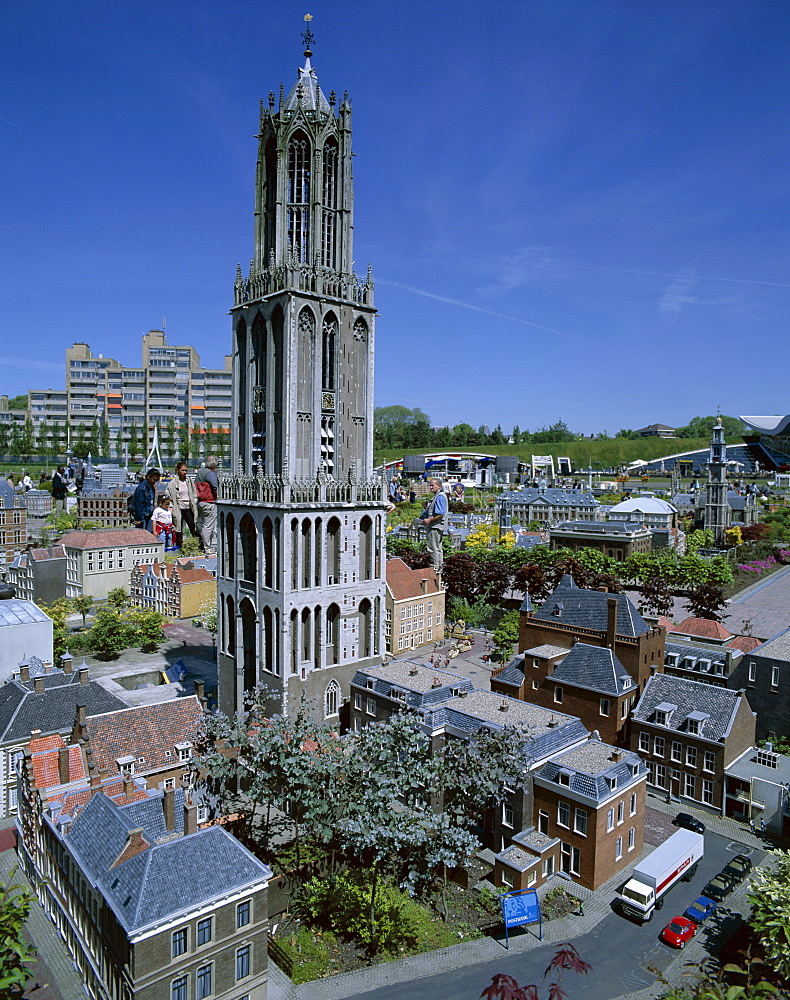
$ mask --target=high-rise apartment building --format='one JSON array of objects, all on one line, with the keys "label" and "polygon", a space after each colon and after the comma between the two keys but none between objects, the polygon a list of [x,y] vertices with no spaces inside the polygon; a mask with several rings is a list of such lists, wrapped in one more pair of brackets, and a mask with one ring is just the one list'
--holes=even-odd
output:
[{"label": "high-rise apartment building", "polygon": [[140,368],[127,367],[113,358],[93,354],[87,343],[75,343],[66,350],[66,390],[31,390],[28,394],[28,407],[37,440],[47,435],[53,454],[65,451],[66,423],[72,448],[80,436],[88,434],[95,421],[102,430],[102,445],[96,449],[104,456],[145,458],[151,444],[154,427],[158,424],[160,450],[164,459],[171,459],[184,454],[183,439],[188,434],[191,456],[228,452],[231,418],[232,375],[229,357],[223,370],[201,368],[199,355],[193,347],[168,345],[164,331],[152,330],[142,337],[142,355]]}]

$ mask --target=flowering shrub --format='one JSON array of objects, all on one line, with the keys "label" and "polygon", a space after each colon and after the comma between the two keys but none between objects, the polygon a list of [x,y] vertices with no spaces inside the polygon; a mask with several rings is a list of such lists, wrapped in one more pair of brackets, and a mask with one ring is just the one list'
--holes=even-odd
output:
[{"label": "flowering shrub", "polygon": [[784,563],[790,563],[790,550],[779,550],[778,557],[779,555],[779,562]]},{"label": "flowering shrub", "polygon": [[[777,565],[777,561],[772,555],[765,559],[757,560],[753,560],[747,563],[742,564],[738,564],[737,568],[739,571],[748,572],[760,575],[771,570]],[[790,552],[787,554],[790,556]]]}]

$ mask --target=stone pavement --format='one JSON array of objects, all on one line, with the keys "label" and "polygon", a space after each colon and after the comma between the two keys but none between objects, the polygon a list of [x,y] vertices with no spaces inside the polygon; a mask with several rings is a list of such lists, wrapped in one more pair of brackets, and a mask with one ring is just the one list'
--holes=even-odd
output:
[{"label": "stone pavement", "polygon": [[[447,971],[463,968],[498,959],[504,954],[502,941],[487,937],[437,951],[396,960],[372,967],[295,986],[281,970],[270,961],[269,1000],[342,1000],[391,984],[418,980]],[[630,868],[619,873],[594,893],[570,882],[561,883],[566,891],[577,896],[583,903],[583,914],[544,923],[542,943],[533,929],[523,929],[510,936],[510,953],[522,953],[544,944],[560,943],[578,938],[591,931],[611,912],[611,901],[617,887],[625,879]],[[727,898],[727,905],[720,908],[721,918],[717,924],[707,928],[682,951],[678,951],[664,971],[664,976],[674,986],[686,981],[686,963],[704,960],[712,947],[718,947],[740,924],[740,914],[747,915],[746,886],[742,885]],[[766,846],[746,825],[699,810],[698,815],[710,830],[747,847],[764,850]],[[661,995],[668,987],[657,981],[650,986],[636,992],[620,995],[619,1000],[650,1000]],[[674,816],[677,811],[677,803],[669,803],[648,794],[649,808]],[[553,879],[543,891],[561,884]],[[646,845],[641,858],[653,850],[653,846]],[[415,995],[419,994],[419,986],[415,985]]]},{"label": "stone pavement", "polygon": [[739,631],[743,620],[751,620],[752,634],[767,639],[771,638],[790,625],[790,566],[776,572],[763,582],[759,581],[737,595],[728,604],[729,617],[724,622],[733,633]]},{"label": "stone pavement", "polygon": [[[81,976],[76,972],[64,943],[55,927],[45,914],[38,902],[33,901],[26,928],[29,940],[33,942],[37,950],[37,957],[31,968],[31,977],[22,996],[27,1000],[84,1000],[85,996]],[[0,851],[0,879],[5,881],[14,867],[19,864],[16,849],[12,846]],[[32,889],[20,868],[16,869],[14,880]],[[13,820],[4,819],[0,825],[6,830],[13,826]],[[10,841],[4,836],[2,843],[6,845]]]}]

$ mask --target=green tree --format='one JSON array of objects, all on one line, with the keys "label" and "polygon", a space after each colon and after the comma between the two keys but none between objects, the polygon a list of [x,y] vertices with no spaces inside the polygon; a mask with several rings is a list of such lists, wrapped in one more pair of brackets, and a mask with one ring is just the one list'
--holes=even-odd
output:
[{"label": "green tree", "polygon": [[107,604],[117,610],[127,607],[129,602],[129,595],[123,587],[117,587],[110,590],[106,598]]},{"label": "green tree", "polygon": [[[710,439],[713,428],[717,421],[718,417],[713,415],[702,417],[695,417],[690,420],[689,424],[675,429],[675,433],[677,438],[695,438]],[[743,424],[740,419],[728,416],[721,415],[721,419],[725,437],[728,440],[740,441],[743,433]]]},{"label": "green tree", "polygon": [[519,612],[515,610],[505,612],[494,633],[493,638],[496,649],[503,659],[509,659],[513,652],[514,645],[518,642],[520,617]]},{"label": "green tree", "polygon": [[688,612],[691,616],[720,622],[726,616],[722,612],[727,606],[722,589],[711,582],[706,581],[698,584],[690,590],[686,606]]},{"label": "green tree", "polygon": [[90,649],[104,659],[114,659],[125,649],[130,645],[130,631],[124,616],[115,608],[110,605],[106,605],[97,610],[92,627],[87,638]]},{"label": "green tree", "polygon": [[87,616],[93,607],[94,599],[87,595],[80,595],[71,599],[73,610],[82,615],[83,621],[83,626],[87,626]]},{"label": "green tree", "polygon": [[28,406],[28,398],[27,394],[21,394],[9,398],[7,406],[9,410],[26,410]]},{"label": "green tree", "polygon": [[88,431],[84,422],[80,422],[77,426],[73,441],[73,447],[78,456],[83,456],[87,453],[88,435]]},{"label": "green tree", "polygon": [[558,420],[547,428],[543,427],[532,434],[532,441],[535,443],[551,443],[571,441],[575,440],[579,436],[569,430],[566,423],[562,420]]},{"label": "green tree", "polygon": [[101,423],[99,433],[99,446],[98,451],[102,458],[110,458],[111,436],[110,426],[107,421],[103,420]]},{"label": "green tree", "polygon": [[128,445],[130,460],[134,463],[139,453],[140,447],[140,435],[136,424],[132,423],[130,427]]},{"label": "green tree", "polygon": [[194,425],[190,432],[190,456],[194,462],[199,461],[201,454],[202,438],[201,429],[198,425]]},{"label": "green tree", "polygon": [[42,605],[41,609],[50,617],[53,623],[53,655],[55,662],[59,662],[60,657],[67,651],[70,639],[74,638],[69,632],[66,619],[72,610],[72,603],[70,599],[63,598],[56,601],[50,606]]},{"label": "green tree", "polygon": [[10,441],[10,445],[11,453],[18,457],[23,457],[24,439],[24,434],[25,430],[23,422],[15,421],[11,426]]},{"label": "green tree", "polygon": [[28,945],[24,937],[24,930],[34,897],[21,882],[15,881],[19,869],[14,865],[5,880],[0,883],[0,993],[4,996],[21,995],[29,976],[29,966],[35,957],[35,949]]},{"label": "green tree", "polygon": [[44,419],[39,424],[35,436],[35,443],[34,452],[41,457],[45,457],[55,450],[50,446],[50,439],[55,429]]},{"label": "green tree", "polygon": [[189,459],[191,451],[190,437],[188,423],[178,424],[178,458],[185,461]]},{"label": "green tree", "polygon": [[163,615],[152,609],[130,608],[123,614],[123,619],[126,629],[126,646],[137,645],[147,652],[154,652],[165,637],[163,630],[165,619]]},{"label": "green tree", "polygon": [[216,600],[211,600],[202,605],[198,612],[198,618],[200,622],[200,626],[211,634],[215,639],[218,631],[218,605]]},{"label": "green tree", "polygon": [[167,421],[163,437],[164,448],[168,461],[172,464],[176,457],[176,425],[174,417],[170,417]]},{"label": "green tree", "polygon": [[748,897],[751,907],[750,923],[760,940],[771,967],[790,982],[790,852],[777,850],[770,852],[773,861],[770,867],[760,868],[753,872]]},{"label": "green tree", "polygon": [[0,454],[4,455],[9,453],[10,435],[10,425],[6,422],[0,422]]},{"label": "green tree", "polygon": [[98,419],[94,417],[88,434],[86,443],[88,452],[93,456],[98,456],[100,448],[101,438],[100,428]]}]

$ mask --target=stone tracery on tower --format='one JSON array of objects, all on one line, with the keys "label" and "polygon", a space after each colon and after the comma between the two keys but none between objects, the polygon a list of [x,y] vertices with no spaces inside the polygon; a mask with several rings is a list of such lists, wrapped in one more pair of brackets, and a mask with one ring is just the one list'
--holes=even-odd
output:
[{"label": "stone tracery on tower", "polygon": [[282,85],[277,109],[273,93],[261,110],[255,190],[254,252],[247,277],[238,267],[234,289],[233,330],[234,393],[232,475],[221,477],[218,510],[221,544],[218,576],[220,707],[230,713],[241,707],[244,692],[264,682],[285,712],[306,692],[323,712],[337,705],[339,717],[353,672],[362,664],[382,662],[383,636],[385,506],[381,481],[372,478],[374,308],[372,273],[361,279],[352,272],[353,204],[350,101],[324,97],[311,61],[309,27],[304,62],[288,95]]}]

